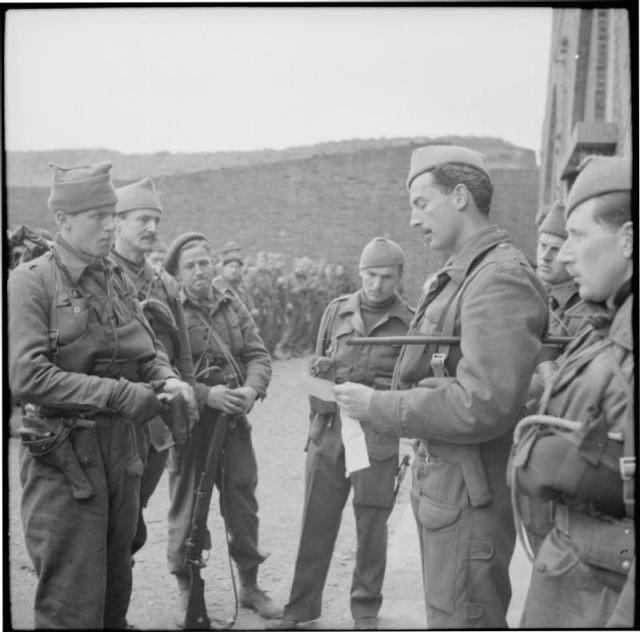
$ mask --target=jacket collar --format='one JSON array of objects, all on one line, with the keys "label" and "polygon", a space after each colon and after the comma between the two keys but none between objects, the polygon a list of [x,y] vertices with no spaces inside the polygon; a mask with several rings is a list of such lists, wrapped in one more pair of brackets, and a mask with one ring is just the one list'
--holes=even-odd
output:
[{"label": "jacket collar", "polygon": [[558,284],[550,285],[544,284],[548,294],[556,299],[560,308],[564,308],[577,293],[578,293],[579,289],[578,285],[572,278]]},{"label": "jacket collar", "polygon": [[212,296],[208,299],[202,300],[198,300],[188,295],[184,289],[184,287],[180,287],[179,294],[179,298],[183,306],[187,306],[188,305],[205,312],[212,314],[217,311],[221,304],[227,303],[230,299],[224,292],[214,285],[212,285]]},{"label": "jacket collar", "polygon": [[443,267],[443,271],[447,272],[450,278],[457,283],[462,283],[468,274],[470,268],[476,259],[486,251],[501,243],[509,242],[510,238],[508,233],[497,226],[493,225],[485,228],[474,234],[463,244],[460,250],[449,258]]},{"label": "jacket collar", "polygon": [[155,274],[154,270],[144,257],[140,264],[134,262],[126,258],[119,253],[112,247],[110,255],[111,259],[115,262],[127,273],[129,277],[135,281],[149,282],[154,278]]},{"label": "jacket collar", "polygon": [[103,265],[106,272],[119,269],[118,265],[107,257],[101,258],[94,258],[86,256],[73,247],[58,233],[56,236],[53,249],[60,262],[68,271],[72,281],[76,283],[90,266],[98,264]]},{"label": "jacket collar", "polygon": [[[361,314],[360,296],[362,289],[348,296],[343,302],[338,312],[339,316],[349,317],[354,329],[365,336],[365,329]],[[374,329],[392,318],[397,318],[403,322],[408,328],[411,320],[411,315],[404,305],[400,297],[396,295],[395,300],[378,322],[375,325]]]},{"label": "jacket collar", "polygon": [[633,351],[632,316],[633,298],[633,294],[629,294],[617,310],[613,318],[609,332],[610,339],[615,343],[630,351]]}]

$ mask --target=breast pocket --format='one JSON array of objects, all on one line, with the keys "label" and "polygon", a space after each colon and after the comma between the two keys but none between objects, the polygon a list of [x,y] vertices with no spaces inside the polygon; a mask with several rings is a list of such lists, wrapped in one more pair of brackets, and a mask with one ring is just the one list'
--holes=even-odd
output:
[{"label": "breast pocket", "polygon": [[88,307],[86,299],[82,298],[77,298],[61,297],[57,302],[55,308],[55,320],[52,324],[57,328],[58,334],[58,343],[62,346],[67,345],[80,339],[86,332],[88,328]]}]

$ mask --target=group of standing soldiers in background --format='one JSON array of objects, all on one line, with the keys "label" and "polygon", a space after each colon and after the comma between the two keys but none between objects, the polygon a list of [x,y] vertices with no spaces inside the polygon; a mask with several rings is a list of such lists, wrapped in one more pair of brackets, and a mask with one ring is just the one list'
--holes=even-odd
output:
[{"label": "group of standing soldiers in background", "polygon": [[[231,240],[223,246],[219,256],[213,255],[217,275],[216,280],[231,290],[241,299],[253,318],[267,349],[274,359],[285,359],[313,352],[322,315],[326,307],[333,299],[356,290],[356,285],[346,266],[341,264],[331,265],[323,259],[313,259],[306,256],[294,258],[291,272],[287,272],[287,256],[281,252],[258,251],[255,257],[243,256],[241,247]],[[161,267],[166,247],[160,240],[148,258],[153,265]]]}]

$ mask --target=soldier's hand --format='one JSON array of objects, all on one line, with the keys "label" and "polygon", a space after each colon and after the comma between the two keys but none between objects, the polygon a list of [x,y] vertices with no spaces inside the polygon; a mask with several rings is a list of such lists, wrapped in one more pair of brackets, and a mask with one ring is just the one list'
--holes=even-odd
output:
[{"label": "soldier's hand", "polygon": [[162,412],[162,403],[158,398],[150,385],[143,383],[134,383],[122,378],[120,378],[112,391],[106,406],[115,411],[120,413],[136,425],[141,425],[145,423]]},{"label": "soldier's hand", "polygon": [[171,393],[180,392],[187,403],[191,425],[198,419],[198,409],[193,388],[188,384],[176,378],[170,378],[165,381],[163,388],[164,392]]},{"label": "soldier's hand", "polygon": [[217,385],[210,388],[207,399],[207,406],[224,412],[228,414],[239,414],[243,412],[245,404],[245,400],[241,393],[236,392],[236,389],[230,389],[224,385]]},{"label": "soldier's hand", "polygon": [[370,403],[374,390],[364,385],[351,382],[347,382],[333,387],[333,391],[341,410],[348,416],[363,422],[371,421],[371,416],[369,410]]},{"label": "soldier's hand", "polygon": [[234,389],[234,392],[241,394],[244,399],[244,408],[243,413],[248,414],[251,410],[253,406],[258,395],[257,391],[253,387],[249,386],[245,386]]}]

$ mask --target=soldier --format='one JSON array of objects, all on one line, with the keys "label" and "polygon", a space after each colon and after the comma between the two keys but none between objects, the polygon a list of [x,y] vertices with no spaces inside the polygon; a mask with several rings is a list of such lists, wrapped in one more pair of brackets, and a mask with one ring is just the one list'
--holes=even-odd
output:
[{"label": "soldier", "polygon": [[157,237],[150,251],[145,253],[145,257],[148,262],[156,273],[160,274],[163,268],[163,264],[167,249],[167,244],[162,240]]},{"label": "soldier", "polygon": [[339,264],[335,266],[335,271],[331,285],[331,291],[332,299],[346,294],[350,294],[356,290],[355,285],[350,277],[349,273],[344,265]]},{"label": "soldier", "polygon": [[228,250],[223,253],[222,266],[222,274],[214,279],[214,283],[231,291],[241,300],[251,315],[254,319],[258,317],[259,313],[255,307],[252,295],[246,291],[243,280],[243,270],[244,262],[238,250]]},{"label": "soldier", "polygon": [[514,460],[518,493],[553,501],[554,525],[537,552],[521,625],[529,628],[602,627],[633,627],[634,572],[630,572],[635,560],[633,481],[635,468],[633,395],[634,373],[632,321],[632,284],[634,231],[631,216],[632,167],[629,158],[598,157],[585,164],[569,193],[566,208],[568,237],[557,256],[578,284],[583,301],[607,304],[608,318],[600,317],[573,342],[557,360],[557,366],[539,403],[539,415],[524,420],[517,432]]},{"label": "soldier", "polygon": [[[578,285],[571,277],[565,266],[558,258],[558,254],[567,237],[564,214],[564,205],[562,201],[556,201],[538,227],[537,266],[537,274],[545,286],[548,295],[549,307],[549,320],[548,333],[552,336],[575,336],[590,323],[592,317],[606,310],[599,304],[584,302],[580,298]],[[522,495],[519,499],[519,508],[523,525],[526,530],[529,543],[533,552],[537,551],[547,533],[552,527],[550,503]],[[548,363],[556,358],[560,352],[559,347],[544,347],[538,359],[539,366],[529,391],[530,400],[526,408],[535,407],[544,387],[543,376],[547,370],[553,370],[555,365]]]},{"label": "soldier", "polygon": [[523,255],[510,244],[508,233],[491,225],[488,216],[493,189],[483,155],[463,147],[438,145],[419,148],[413,152],[408,182],[412,210],[411,225],[421,229],[430,248],[452,254],[441,271],[434,275],[428,291],[420,300],[409,334],[461,336],[460,345],[406,346],[398,359],[396,371],[399,390],[384,392],[351,382],[333,387],[340,406],[349,414],[383,435],[421,439],[413,467],[412,505],[419,529],[428,626],[433,628],[504,627],[511,594],[508,569],[516,540],[505,474],[513,427],[518,420],[547,323],[546,292]]},{"label": "soldier", "polygon": [[[229,530],[230,553],[238,568],[241,586],[240,603],[267,618],[277,616],[281,611],[257,584],[257,568],[267,557],[258,550],[258,505],[255,494],[258,479],[257,468],[251,437],[251,427],[246,416],[251,410],[256,399],[265,397],[271,374],[270,358],[247,310],[234,293],[212,284],[214,273],[206,238],[198,233],[185,233],[174,240],[168,250],[165,269],[181,283],[180,295],[187,321],[196,376],[195,392],[201,417],[194,427],[191,451],[183,460],[180,471],[170,471],[169,482],[171,500],[168,550],[169,570],[176,576],[183,609],[186,609],[189,587],[189,571],[185,564],[185,541],[188,536],[198,475],[202,470],[216,421],[222,413],[236,416],[224,443],[223,463],[217,482],[220,493],[221,510]],[[227,383],[237,370],[241,372],[243,386],[231,389]],[[184,613],[179,613],[180,621],[184,621]]]},{"label": "soldier", "polygon": [[245,286],[247,291],[252,297],[255,308],[258,312],[255,321],[262,339],[271,354],[276,343],[272,343],[275,327],[274,313],[275,293],[268,267],[267,252],[261,251],[256,254],[256,267],[246,275]]},{"label": "soldier", "polygon": [[[153,182],[149,177],[115,190],[118,197],[115,221],[115,241],[111,251],[112,259],[119,265],[133,285],[156,337],[161,344],[173,368],[189,384],[194,384],[193,365],[185,319],[181,303],[178,298],[176,282],[165,273],[161,275],[155,271],[145,257],[157,244],[157,230],[163,210]],[[146,528],[142,513],[157,486],[164,469],[171,440],[167,427],[160,418],[154,418],[143,428],[138,438],[145,467],[141,480],[140,497],[140,514],[137,534],[133,546],[133,553],[140,549],[146,541]]]},{"label": "soldier", "polygon": [[328,280],[324,272],[325,264],[323,260],[316,261],[312,261],[309,269],[310,287],[310,308],[311,320],[309,326],[309,339],[312,349],[316,341],[322,316],[329,302],[329,291]]},{"label": "soldier", "polygon": [[287,287],[292,307],[288,336],[284,348],[293,356],[303,355],[306,346],[308,329],[311,318],[310,313],[310,293],[306,268],[306,257],[294,259],[292,274],[287,278]]},{"label": "soldier", "polygon": [[[352,473],[345,479],[345,454],[341,434],[341,419],[335,403],[310,397],[312,416],[308,442],[305,482],[305,499],[299,547],[290,597],[282,618],[267,627],[293,630],[299,622],[319,618],[322,594],[345,503],[353,485],[353,504],[357,527],[357,553],[351,588],[351,612],[357,629],[377,629],[377,615],[382,602],[382,587],[386,562],[387,522],[394,503],[394,481],[398,463],[398,438],[380,435],[366,427],[365,434],[370,467]],[[377,389],[388,389],[399,349],[391,346],[368,347],[364,352],[346,344],[349,339],[360,336],[405,335],[411,319],[411,311],[394,292],[402,274],[405,259],[403,249],[395,242],[379,236],[364,247],[360,259],[361,291],[333,300],[324,313],[317,341],[316,355],[312,362],[312,371],[316,376],[336,382],[350,379]]]},{"label": "soldier", "polygon": [[564,215],[564,204],[560,201],[556,201],[538,228],[537,267],[537,274],[544,284],[549,298],[550,317],[548,334],[554,336],[574,336],[587,325],[594,309],[580,300],[577,282],[572,279],[563,263],[558,260],[558,253],[567,237]]},{"label": "soldier", "polygon": [[107,256],[114,229],[114,215],[117,198],[110,177],[111,163],[64,168],[56,166],[48,204],[60,229],[51,252],[16,268],[9,277],[10,385],[14,394],[35,409],[23,419],[21,465],[21,512],[26,545],[38,578],[35,600],[35,628],[124,628],[132,581],[132,543],[138,519],[139,491],[142,463],[138,454],[135,429],[161,412],[161,403],[148,381],[164,380],[164,392],[180,392],[191,398],[190,389],[156,352],[155,340],[126,276]]},{"label": "soldier", "polygon": [[269,263],[269,267],[272,277],[272,281],[275,292],[275,322],[276,328],[274,338],[275,345],[273,355],[274,359],[285,359],[289,357],[287,352],[283,348],[287,338],[289,329],[289,316],[293,307],[291,303],[288,291],[287,282],[284,272],[286,264],[285,253],[277,252],[279,253],[273,253]]}]

